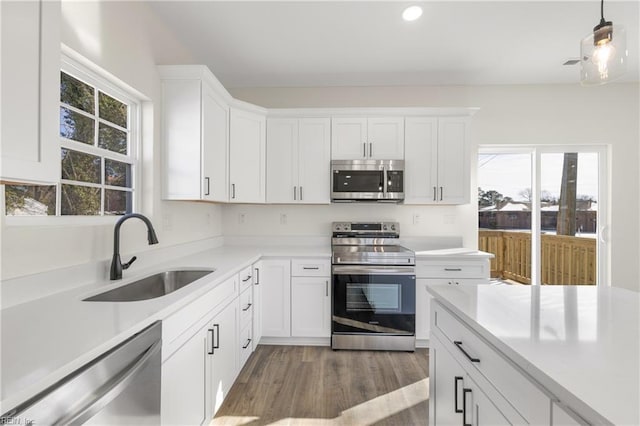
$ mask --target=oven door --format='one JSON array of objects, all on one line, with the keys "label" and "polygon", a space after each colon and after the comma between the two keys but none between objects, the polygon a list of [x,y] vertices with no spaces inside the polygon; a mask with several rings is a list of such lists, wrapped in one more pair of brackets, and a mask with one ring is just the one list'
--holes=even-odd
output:
[{"label": "oven door", "polygon": [[414,267],[386,266],[376,266],[334,265],[333,270],[332,334],[341,334],[415,335],[415,272]]}]

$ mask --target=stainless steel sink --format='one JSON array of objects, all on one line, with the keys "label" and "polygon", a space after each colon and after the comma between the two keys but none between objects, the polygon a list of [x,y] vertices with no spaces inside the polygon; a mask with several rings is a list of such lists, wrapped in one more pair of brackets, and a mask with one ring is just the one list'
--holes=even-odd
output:
[{"label": "stainless steel sink", "polygon": [[96,295],[82,300],[84,301],[93,301],[122,302],[146,300],[163,296],[173,292],[215,271],[215,269],[208,269],[206,270],[174,270],[158,273],[141,279],[128,284]]}]

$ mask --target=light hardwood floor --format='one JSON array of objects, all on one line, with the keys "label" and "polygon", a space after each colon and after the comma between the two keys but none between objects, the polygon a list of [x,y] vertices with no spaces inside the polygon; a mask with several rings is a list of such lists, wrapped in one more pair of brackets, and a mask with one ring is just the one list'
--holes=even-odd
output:
[{"label": "light hardwood floor", "polygon": [[260,345],[248,361],[212,422],[212,426],[247,425],[253,426],[274,424],[295,426],[386,425],[426,425],[428,417],[428,349],[419,349],[415,353],[367,351],[333,351],[327,347],[275,346]]}]

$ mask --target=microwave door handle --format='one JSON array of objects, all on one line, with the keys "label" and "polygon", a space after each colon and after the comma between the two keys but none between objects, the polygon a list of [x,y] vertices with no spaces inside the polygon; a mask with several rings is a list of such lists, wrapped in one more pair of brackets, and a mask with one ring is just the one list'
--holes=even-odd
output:
[{"label": "microwave door handle", "polygon": [[387,170],[385,167],[383,170],[383,186],[382,184],[384,197],[385,199],[387,194],[388,179]]}]

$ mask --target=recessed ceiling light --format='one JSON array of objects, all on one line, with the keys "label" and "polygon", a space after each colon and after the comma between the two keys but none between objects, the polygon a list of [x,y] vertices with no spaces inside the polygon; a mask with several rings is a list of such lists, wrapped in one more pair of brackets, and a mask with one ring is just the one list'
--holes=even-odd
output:
[{"label": "recessed ceiling light", "polygon": [[421,7],[419,6],[411,6],[409,7],[408,7],[403,11],[402,16],[405,21],[412,21],[416,20],[422,15],[423,11]]}]

